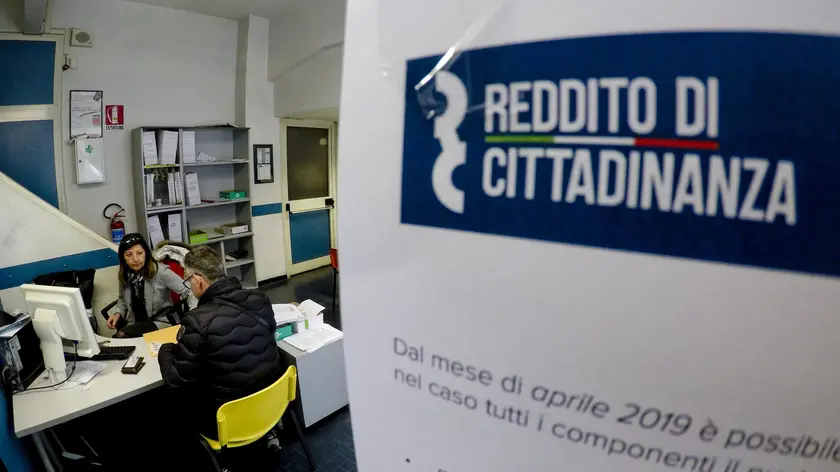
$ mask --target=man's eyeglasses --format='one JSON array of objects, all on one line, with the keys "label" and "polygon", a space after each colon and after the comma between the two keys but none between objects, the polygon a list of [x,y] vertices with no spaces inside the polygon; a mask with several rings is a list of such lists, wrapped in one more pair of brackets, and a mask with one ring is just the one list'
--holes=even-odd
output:
[{"label": "man's eyeglasses", "polygon": [[193,273],[185,279],[184,278],[183,284],[185,288],[190,289],[191,289],[191,286],[189,281],[197,274]]}]

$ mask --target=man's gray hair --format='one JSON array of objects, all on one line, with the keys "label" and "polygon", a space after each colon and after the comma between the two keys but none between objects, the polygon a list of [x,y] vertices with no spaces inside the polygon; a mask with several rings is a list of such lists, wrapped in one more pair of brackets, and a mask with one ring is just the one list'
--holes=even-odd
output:
[{"label": "man's gray hair", "polygon": [[184,264],[187,271],[203,276],[211,284],[225,277],[225,271],[223,262],[217,253],[211,248],[207,246],[200,246],[189,251],[185,257]]}]

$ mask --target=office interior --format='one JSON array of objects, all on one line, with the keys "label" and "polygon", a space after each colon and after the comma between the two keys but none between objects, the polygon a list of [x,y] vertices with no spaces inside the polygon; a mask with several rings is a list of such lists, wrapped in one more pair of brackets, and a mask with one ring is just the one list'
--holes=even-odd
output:
[{"label": "office interior", "polygon": [[[0,308],[10,313],[26,311],[26,301],[20,287],[42,274],[96,268],[91,312],[101,336],[113,335],[98,312],[116,298],[118,261],[107,205],[117,203],[124,233],[149,232],[150,207],[138,206],[138,152],[134,136],[137,129],[196,129],[196,151],[215,149],[213,133],[244,137],[243,152],[216,158],[242,161],[196,168],[198,175],[222,175],[230,165],[239,183],[242,175],[249,175],[247,203],[191,210],[185,202],[156,215],[181,220],[184,240],[196,223],[248,222],[247,235],[215,243],[225,254],[244,250],[244,258],[225,261],[228,274],[241,278],[247,287],[265,292],[274,304],[313,300],[324,307],[324,321],[341,330],[336,219],[338,209],[336,173],[339,99],[345,11],[345,0],[217,0],[1,0],[0,5],[0,171],[0,206],[5,224],[0,227]],[[306,442],[319,471],[356,471],[341,345],[336,349],[298,361],[299,392],[296,400]],[[87,415],[90,411],[65,412],[38,424],[15,406],[15,396],[5,390],[0,397],[0,471],[68,470],[55,437],[60,426]],[[80,91],[101,92],[103,112],[100,137],[93,138],[102,155],[101,180],[82,183],[74,140],[71,95]],[[258,465],[266,470],[311,470],[300,443],[290,440]],[[116,403],[161,387],[155,377],[142,386],[85,409],[104,412]],[[338,386],[326,396],[304,385],[317,374]],[[122,362],[94,376],[93,383],[120,382]],[[256,146],[272,149],[271,174],[258,169]],[[52,391],[50,402],[60,403],[72,389]],[[29,402],[25,408],[43,411],[43,402]],[[179,149],[178,169],[188,173]],[[114,105],[120,105],[119,117],[109,115]],[[149,347],[137,341],[138,352]],[[158,367],[148,364],[147,376]],[[28,424],[23,432],[15,423]]]}]

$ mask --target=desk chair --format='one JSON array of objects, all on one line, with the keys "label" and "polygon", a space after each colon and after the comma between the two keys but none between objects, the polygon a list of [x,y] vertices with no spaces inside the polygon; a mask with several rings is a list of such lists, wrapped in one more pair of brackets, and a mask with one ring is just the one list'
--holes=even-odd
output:
[{"label": "desk chair", "polygon": [[223,471],[216,460],[216,453],[225,449],[246,446],[259,440],[272,430],[280,437],[278,425],[287,409],[293,423],[295,433],[303,448],[312,471],[317,470],[312,456],[304,440],[302,431],[296,414],[293,408],[288,408],[291,402],[295,400],[297,379],[295,366],[290,366],[282,377],[270,386],[249,396],[226,403],[219,408],[216,415],[219,441],[201,436],[203,446],[209,454],[217,472]]}]

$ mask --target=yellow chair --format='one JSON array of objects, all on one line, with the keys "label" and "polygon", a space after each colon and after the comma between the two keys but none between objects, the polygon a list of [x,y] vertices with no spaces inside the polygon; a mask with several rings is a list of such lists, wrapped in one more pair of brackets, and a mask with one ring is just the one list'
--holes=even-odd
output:
[{"label": "yellow chair", "polygon": [[202,436],[204,446],[210,453],[217,470],[221,470],[215,459],[215,452],[230,448],[242,447],[254,443],[273,430],[279,434],[277,427],[287,409],[293,423],[295,432],[304,450],[312,470],[316,468],[308,448],[304,441],[302,431],[294,408],[287,408],[296,397],[297,374],[295,366],[290,366],[281,378],[267,388],[246,397],[225,403],[218,410],[216,415],[218,436],[218,441]]}]

